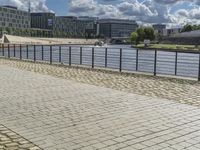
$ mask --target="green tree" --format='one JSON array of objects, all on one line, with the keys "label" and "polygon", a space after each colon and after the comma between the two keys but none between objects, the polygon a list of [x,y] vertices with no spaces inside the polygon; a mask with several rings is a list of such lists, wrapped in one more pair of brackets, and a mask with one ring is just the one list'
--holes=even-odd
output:
[{"label": "green tree", "polygon": [[155,35],[155,39],[159,42],[163,41],[161,40],[163,39],[161,34],[157,33]]},{"label": "green tree", "polygon": [[130,38],[132,43],[135,43],[137,46],[138,42],[138,33],[136,32],[132,32],[131,34],[131,38]]},{"label": "green tree", "polygon": [[194,27],[194,26],[188,24],[186,25],[185,25],[181,31],[182,32],[186,32],[193,31]]},{"label": "green tree", "polygon": [[155,39],[155,34],[154,29],[150,27],[146,27],[145,29],[144,27],[145,39],[147,39],[151,40],[151,41]]},{"label": "green tree", "polygon": [[141,27],[139,28],[138,28],[136,32],[137,32],[138,36],[138,41],[144,41],[145,37],[145,34],[144,29],[145,28]]}]

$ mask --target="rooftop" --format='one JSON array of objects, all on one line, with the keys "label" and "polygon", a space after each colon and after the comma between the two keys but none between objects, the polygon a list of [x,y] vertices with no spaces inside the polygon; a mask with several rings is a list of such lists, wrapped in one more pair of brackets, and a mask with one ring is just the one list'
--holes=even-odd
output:
[{"label": "rooftop", "polygon": [[0,6],[1,7],[13,9],[16,9],[17,11],[17,7],[8,5],[2,5],[4,6]]}]

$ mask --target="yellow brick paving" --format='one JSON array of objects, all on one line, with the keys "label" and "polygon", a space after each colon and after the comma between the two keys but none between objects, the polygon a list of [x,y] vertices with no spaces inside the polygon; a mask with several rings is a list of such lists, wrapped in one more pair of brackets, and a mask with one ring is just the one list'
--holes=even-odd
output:
[{"label": "yellow brick paving", "polygon": [[4,126],[0,124],[0,150],[41,150],[41,148],[40,148],[29,141],[25,139],[16,133]]}]

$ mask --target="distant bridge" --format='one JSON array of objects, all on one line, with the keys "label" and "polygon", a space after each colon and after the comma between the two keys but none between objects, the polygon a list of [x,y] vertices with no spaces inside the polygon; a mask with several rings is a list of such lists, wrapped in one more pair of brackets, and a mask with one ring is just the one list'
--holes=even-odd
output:
[{"label": "distant bridge", "polygon": [[113,37],[111,38],[110,38],[109,42],[115,44],[124,44],[127,42],[124,42],[130,38],[131,37]]},{"label": "distant bridge", "polygon": [[117,39],[126,40],[130,38],[131,37],[112,37],[111,40],[113,39]]}]

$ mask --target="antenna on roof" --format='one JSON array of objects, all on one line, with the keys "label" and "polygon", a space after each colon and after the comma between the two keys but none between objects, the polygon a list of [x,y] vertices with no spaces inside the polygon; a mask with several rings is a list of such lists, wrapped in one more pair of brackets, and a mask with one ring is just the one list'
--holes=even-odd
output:
[{"label": "antenna on roof", "polygon": [[30,0],[29,1],[28,6],[29,4],[28,9],[29,14],[31,11],[31,4]]}]

